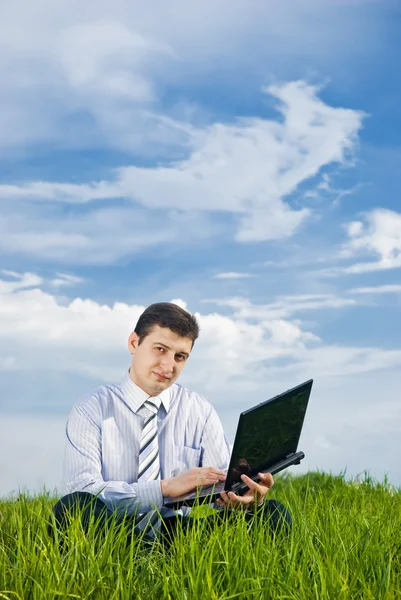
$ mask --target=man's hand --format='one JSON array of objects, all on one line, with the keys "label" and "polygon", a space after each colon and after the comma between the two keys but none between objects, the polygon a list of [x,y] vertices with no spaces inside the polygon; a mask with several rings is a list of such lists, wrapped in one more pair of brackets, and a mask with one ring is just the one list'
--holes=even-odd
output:
[{"label": "man's hand", "polygon": [[226,480],[226,474],[225,472],[212,467],[195,467],[172,478],[161,481],[161,489],[163,497],[174,497],[194,491],[198,487],[212,485],[220,482]]},{"label": "man's hand", "polygon": [[264,498],[269,489],[275,484],[272,475],[269,473],[258,473],[259,483],[257,483],[247,476],[243,474],[241,477],[242,481],[248,486],[249,490],[243,495],[239,496],[232,492],[223,492],[220,494],[221,498],[216,501],[219,506],[229,508],[253,508],[255,504],[259,505],[263,503]]}]

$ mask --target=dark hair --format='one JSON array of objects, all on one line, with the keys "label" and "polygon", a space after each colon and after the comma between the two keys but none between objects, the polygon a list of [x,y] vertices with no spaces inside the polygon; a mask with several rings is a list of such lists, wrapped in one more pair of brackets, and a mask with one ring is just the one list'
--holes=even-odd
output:
[{"label": "dark hair", "polygon": [[139,337],[139,346],[147,335],[149,335],[155,325],[165,328],[169,328],[173,332],[181,337],[191,338],[192,342],[192,348],[199,335],[199,326],[195,316],[173,303],[165,302],[161,302],[150,305],[140,316],[134,330]]}]

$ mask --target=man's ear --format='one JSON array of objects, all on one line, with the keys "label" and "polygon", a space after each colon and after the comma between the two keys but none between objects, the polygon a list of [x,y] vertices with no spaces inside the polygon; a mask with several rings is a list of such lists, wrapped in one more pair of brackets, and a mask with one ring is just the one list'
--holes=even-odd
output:
[{"label": "man's ear", "polygon": [[136,332],[132,332],[129,337],[128,340],[128,348],[129,352],[133,355],[135,352],[139,344],[139,337],[137,333]]}]

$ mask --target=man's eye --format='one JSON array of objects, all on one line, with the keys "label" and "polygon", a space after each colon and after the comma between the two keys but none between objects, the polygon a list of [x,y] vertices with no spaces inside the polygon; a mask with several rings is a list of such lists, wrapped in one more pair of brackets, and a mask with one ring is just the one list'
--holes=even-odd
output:
[{"label": "man's eye", "polygon": [[164,348],[162,347],[157,347],[156,349],[159,351],[164,351]]},{"label": "man's eye", "polygon": [[180,362],[185,360],[185,356],[183,355],[177,355],[177,358]]}]

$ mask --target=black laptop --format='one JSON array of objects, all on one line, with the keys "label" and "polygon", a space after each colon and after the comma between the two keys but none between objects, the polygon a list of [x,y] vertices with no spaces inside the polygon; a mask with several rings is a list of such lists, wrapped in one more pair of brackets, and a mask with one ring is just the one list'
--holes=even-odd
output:
[{"label": "black laptop", "polygon": [[167,499],[164,505],[173,508],[178,508],[183,505],[190,506],[196,501],[202,503],[210,503],[217,499],[222,491],[232,491],[238,495],[242,495],[249,489],[241,479],[241,475],[245,474],[256,481],[258,472],[277,473],[292,465],[299,464],[305,455],[302,451],[297,450],[313,382],[312,378],[298,386],[291,389],[240,414],[239,420],[226,480],[212,486],[201,486],[194,492],[177,497]]}]

